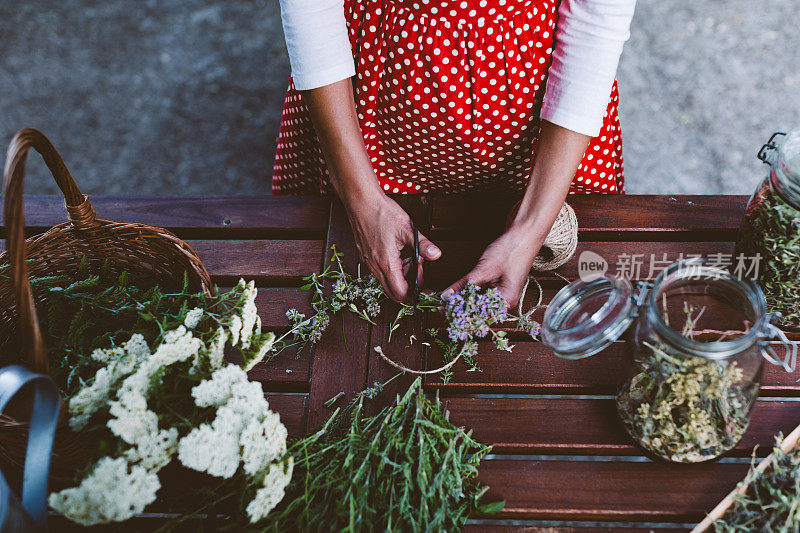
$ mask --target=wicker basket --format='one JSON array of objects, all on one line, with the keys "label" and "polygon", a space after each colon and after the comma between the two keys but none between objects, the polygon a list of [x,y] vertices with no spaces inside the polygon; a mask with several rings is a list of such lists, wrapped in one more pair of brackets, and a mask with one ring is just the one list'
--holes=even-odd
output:
[{"label": "wicker basket", "polygon": [[[7,251],[0,256],[0,268],[9,265],[10,276],[0,277],[0,366],[13,359],[27,361],[29,367],[36,372],[47,374],[49,367],[28,275],[40,276],[61,274],[74,271],[84,258],[91,264],[107,263],[111,272],[118,274],[126,271],[166,288],[181,287],[186,274],[193,289],[211,294],[214,290],[209,274],[193,249],[169,231],[141,224],[116,222],[99,219],[88,197],[81,193],[58,153],[48,139],[38,130],[24,129],[15,135],[9,146],[4,173],[4,217],[7,234]],[[30,147],[40,153],[64,195],[69,221],[54,226],[44,233],[25,240],[23,189],[25,162]],[[56,438],[51,479],[55,488],[71,481],[77,469],[86,465],[86,459],[80,436],[61,426]],[[4,416],[0,421],[0,464],[13,475],[21,471],[27,436],[27,425]]]}]

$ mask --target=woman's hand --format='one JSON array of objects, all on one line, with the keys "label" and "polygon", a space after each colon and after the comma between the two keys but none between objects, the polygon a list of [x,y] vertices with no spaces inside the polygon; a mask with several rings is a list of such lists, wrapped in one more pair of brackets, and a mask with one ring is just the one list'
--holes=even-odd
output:
[{"label": "woman's hand", "polygon": [[[403,263],[399,254],[405,245],[413,246],[413,231],[410,218],[398,204],[385,195],[378,182],[365,147],[356,112],[351,81],[347,79],[304,92],[303,97],[309,109],[328,166],[331,184],[347,210],[356,243],[362,260],[379,281],[389,296],[397,302],[406,299],[408,287],[403,275]],[[420,251],[422,259],[432,261],[441,256],[441,251],[426,238],[420,234]]]},{"label": "woman's hand", "polygon": [[[408,214],[394,201],[382,193],[378,193],[369,201],[345,202],[358,249],[362,260],[379,281],[389,296],[396,301],[402,301],[407,298],[408,286],[404,276],[404,267],[400,251],[406,246],[413,246],[413,227]],[[420,272],[423,260],[434,261],[442,255],[440,249],[420,233],[419,237],[420,253]]]},{"label": "woman's hand", "polygon": [[512,226],[500,237],[487,247],[473,270],[453,284],[448,290],[453,290],[457,291],[464,287],[469,280],[481,286],[492,286],[498,288],[503,298],[512,306],[518,303],[522,290],[528,278],[530,269],[544,239],[531,234],[520,226]]},{"label": "woman's hand", "polygon": [[469,279],[480,285],[494,285],[510,305],[517,304],[535,257],[551,228],[568,193],[569,187],[589,142],[589,137],[569,130],[546,121],[542,121],[530,179],[521,203],[508,230],[488,247],[473,270],[449,288],[459,290]]}]

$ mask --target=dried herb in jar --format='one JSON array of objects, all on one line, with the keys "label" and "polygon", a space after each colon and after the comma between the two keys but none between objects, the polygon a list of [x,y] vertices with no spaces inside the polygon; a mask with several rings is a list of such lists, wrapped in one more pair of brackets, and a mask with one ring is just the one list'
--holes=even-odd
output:
[{"label": "dried herb in jar", "polygon": [[800,300],[800,211],[784,199],[773,187],[769,181],[765,181],[752,198],[744,218],[740,237],[735,252],[735,258],[740,254],[749,259],[759,256],[757,280],[766,297],[768,311],[782,313],[781,326],[795,328],[800,327],[800,308],[797,304]]},{"label": "dried herb in jar", "polygon": [[[758,395],[758,385],[751,380],[745,379],[743,369],[733,360],[713,360],[679,351],[660,341],[643,342],[635,363],[638,371],[621,388],[617,398],[618,412],[629,433],[643,448],[657,456],[673,462],[696,463],[713,459],[734,447],[743,436],[748,426],[750,406]],[[684,302],[683,311],[687,317],[680,333],[685,337],[694,339],[696,334],[705,334],[711,330],[696,331],[697,324],[706,307],[698,309]],[[719,340],[738,333],[734,331],[720,332]],[[665,300],[663,316],[668,325],[667,305]]]},{"label": "dried herb in jar", "polygon": [[658,456],[673,462],[694,463],[712,459],[731,449],[741,439],[748,425],[747,407],[756,394],[755,385],[743,379],[742,370],[734,361],[716,361],[673,353],[664,345],[646,344],[640,371],[623,388],[617,398],[618,411],[629,432],[645,449]]}]

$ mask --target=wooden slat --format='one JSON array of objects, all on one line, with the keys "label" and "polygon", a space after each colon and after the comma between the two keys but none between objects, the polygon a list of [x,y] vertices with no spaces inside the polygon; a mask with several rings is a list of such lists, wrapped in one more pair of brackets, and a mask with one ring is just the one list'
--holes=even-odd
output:
[{"label": "wooden slat", "polygon": [[687,466],[647,462],[574,461],[548,461],[503,459],[486,459],[481,463],[479,479],[490,487],[486,500],[504,499],[507,505],[497,518],[519,518],[616,521],[620,520],[696,522],[736,485],[747,472],[749,464],[717,463]]},{"label": "wooden slat", "polygon": [[311,348],[307,347],[298,355],[296,349],[288,348],[265,363],[258,364],[248,373],[249,379],[261,382],[271,389],[283,391],[296,391],[307,392],[309,385],[311,358]]},{"label": "wooden slat", "polygon": [[[100,218],[123,222],[137,222],[170,229],[184,235],[189,232],[202,238],[233,238],[246,234],[259,234],[263,238],[275,238],[280,234],[283,238],[305,236],[312,238],[323,238],[328,219],[329,200],[323,197],[295,196],[286,197],[262,196],[92,196],[91,198]],[[59,196],[44,196],[26,195],[25,200],[25,219],[29,230],[37,232],[67,220],[63,198]],[[1,233],[5,237],[5,227]]]},{"label": "wooden slat", "polygon": [[[598,399],[461,396],[443,398],[444,405],[450,411],[452,423],[469,427],[479,441],[494,446],[494,453],[536,453],[608,455],[641,455],[627,435],[618,419],[614,399]],[[758,401],[755,406],[748,431],[733,452],[734,455],[749,456],[756,444],[767,455],[774,444],[775,435],[780,432],[789,433],[800,421],[800,401]]]},{"label": "wooden slat", "polygon": [[256,303],[262,323],[262,330],[273,330],[277,328],[284,328],[288,326],[288,321],[285,314],[288,309],[294,308],[308,316],[312,313],[310,302],[310,293],[293,287],[264,287],[258,289],[258,294],[256,298]]},{"label": "wooden slat", "polygon": [[[367,372],[370,332],[370,324],[348,312],[342,312],[332,317],[330,325],[321,339],[314,348],[312,368],[312,376],[307,423],[308,430],[314,428],[325,422],[333,410],[324,405],[326,401],[343,392],[342,402],[349,402],[355,393],[363,389]],[[339,202],[332,204],[325,258],[326,262],[330,260],[331,254],[330,246],[336,244],[338,250],[344,253],[344,267],[350,272],[355,272],[358,264],[358,254],[346,213]]]},{"label": "wooden slat", "polygon": [[305,394],[272,394],[268,392],[265,395],[272,411],[277,412],[280,416],[281,421],[287,429],[290,436],[297,437],[304,435],[304,419],[307,403],[308,396]]},{"label": "wooden slat", "polygon": [[[272,388],[286,390],[307,390],[310,375],[311,355],[311,346],[307,347],[298,353],[298,349],[294,347],[286,349],[266,363],[257,365],[248,373],[250,379],[260,381]],[[284,312],[291,308],[295,308],[308,316],[311,312],[309,293],[296,288],[280,288],[259,288],[256,303],[262,322],[262,331],[273,331],[279,336],[287,331],[288,323]]]},{"label": "wooden slat", "polygon": [[[577,279],[580,254],[584,251],[591,251],[603,257],[609,264],[608,271],[613,274],[619,273],[633,279],[647,279],[655,276],[671,262],[697,254],[704,256],[721,253],[728,254],[733,252],[733,242],[657,242],[579,242],[575,255],[555,272],[569,279]],[[426,263],[425,272],[426,287],[441,289],[468,273],[474,266],[488,243],[479,241],[442,241],[437,243],[442,250],[442,256],[437,261]],[[537,273],[537,279],[544,280],[559,279],[550,272]],[[628,265],[640,263],[638,276]],[[638,254],[637,260],[630,259],[634,254]],[[667,263],[661,263],[664,259],[665,253]],[[651,277],[650,266],[654,267]]]},{"label": "wooden slat", "polygon": [[324,241],[314,240],[204,240],[187,242],[192,246],[217,282],[225,284],[234,283],[240,278],[247,280],[255,279],[259,282],[272,284],[299,283],[301,277],[319,271],[324,249]]},{"label": "wooden slat", "polygon": [[[747,200],[747,196],[721,195],[698,196],[694,195],[621,195],[573,195],[567,200],[575,210],[579,223],[580,231],[641,231],[645,232],[708,231],[736,231],[739,227]],[[433,197],[433,227],[439,230],[453,230],[463,234],[473,232],[502,231],[509,209],[519,197],[480,194]]]},{"label": "wooden slat", "polygon": [[[490,392],[600,393],[607,394],[614,393],[628,367],[625,344],[620,340],[599,354],[583,360],[566,360],[553,355],[548,348],[538,341],[516,342],[511,352],[497,350],[490,342],[480,342],[476,362],[482,371],[469,372],[468,367],[461,362],[454,364],[454,375],[451,381],[445,388],[456,390]],[[791,373],[765,362],[762,384],[762,394],[800,394],[800,367]],[[438,378],[432,378],[428,381],[431,386],[443,386]],[[428,364],[432,367],[439,364],[440,358],[432,356]]]},{"label": "wooden slat", "polygon": [[[190,240],[186,241],[197,253],[216,283],[223,285],[233,285],[241,278],[248,281],[253,279],[260,283],[277,285],[286,284],[299,284],[302,277],[319,270],[323,256],[324,242],[319,240]],[[5,251],[5,242],[0,242],[0,252]]]}]

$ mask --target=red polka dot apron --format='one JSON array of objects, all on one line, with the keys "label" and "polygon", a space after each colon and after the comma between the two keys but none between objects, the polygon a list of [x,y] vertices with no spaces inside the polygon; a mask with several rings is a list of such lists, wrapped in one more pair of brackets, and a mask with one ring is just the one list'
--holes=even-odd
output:
[{"label": "red polka dot apron", "polygon": [[[345,0],[345,10],[357,73],[353,80],[356,106],[365,145],[380,184],[388,193],[453,192],[472,190],[523,189],[528,181],[539,128],[539,114],[553,48],[558,0]],[[280,127],[273,179],[274,194],[320,194],[330,190],[327,169],[311,120],[300,94],[290,82]],[[624,187],[621,133],[618,115],[618,91],[614,83],[600,134],[591,141],[572,183],[570,193],[623,193]]]}]

